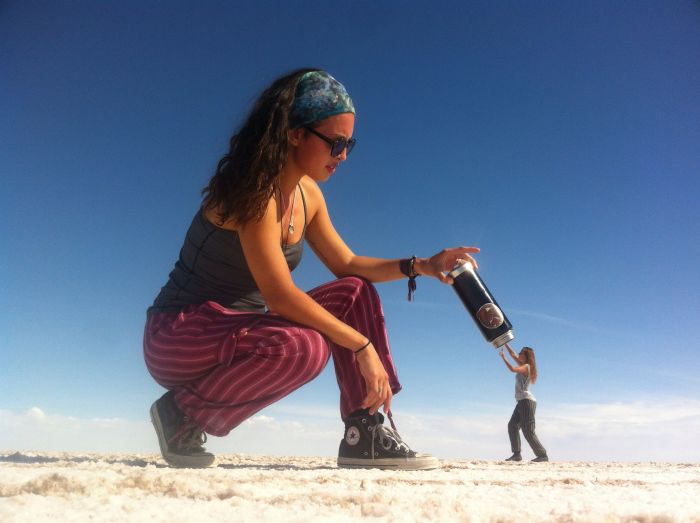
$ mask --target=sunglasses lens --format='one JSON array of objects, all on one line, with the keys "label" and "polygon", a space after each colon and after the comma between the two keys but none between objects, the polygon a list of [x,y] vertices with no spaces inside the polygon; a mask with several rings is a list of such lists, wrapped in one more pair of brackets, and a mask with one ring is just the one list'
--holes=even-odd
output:
[{"label": "sunglasses lens", "polygon": [[336,157],[340,155],[345,147],[346,143],[344,139],[337,139],[332,143],[331,148],[331,156]]},{"label": "sunglasses lens", "polygon": [[346,148],[347,146],[346,154],[348,154],[348,156],[353,149],[356,143],[356,141],[354,138],[347,141],[347,143]]}]

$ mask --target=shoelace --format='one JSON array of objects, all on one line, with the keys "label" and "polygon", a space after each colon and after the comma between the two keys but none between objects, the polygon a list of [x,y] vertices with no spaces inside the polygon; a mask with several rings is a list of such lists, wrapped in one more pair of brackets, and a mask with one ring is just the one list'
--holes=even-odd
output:
[{"label": "shoelace", "polygon": [[201,430],[192,422],[188,419],[186,417],[181,427],[167,443],[175,443],[179,450],[203,452],[204,450],[203,445],[207,440],[206,433]]},{"label": "shoelace", "polygon": [[372,435],[371,446],[371,452],[372,460],[375,460],[375,441],[379,436],[379,441],[383,448],[388,448],[384,446],[384,441],[388,440],[395,444],[395,450],[399,451],[403,448],[405,453],[408,454],[411,450],[408,446],[402,439],[398,433],[391,414],[391,410],[387,414],[392,428],[387,427],[382,424],[378,424],[371,428]]}]

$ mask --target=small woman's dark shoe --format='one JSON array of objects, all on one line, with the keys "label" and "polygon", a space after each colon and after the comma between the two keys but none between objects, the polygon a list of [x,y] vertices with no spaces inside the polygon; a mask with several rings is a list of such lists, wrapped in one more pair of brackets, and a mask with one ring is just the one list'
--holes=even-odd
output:
[{"label": "small woman's dark shoe", "polygon": [[522,461],[522,457],[520,453],[514,453],[512,456],[504,460],[507,461],[514,461],[518,462]]}]

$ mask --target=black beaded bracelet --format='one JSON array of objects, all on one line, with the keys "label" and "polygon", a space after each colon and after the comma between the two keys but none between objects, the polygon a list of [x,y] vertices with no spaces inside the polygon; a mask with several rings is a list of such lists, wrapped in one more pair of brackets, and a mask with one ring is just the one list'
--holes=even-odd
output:
[{"label": "black beaded bracelet", "polygon": [[356,354],[364,350],[370,345],[371,341],[369,340],[368,339],[367,343],[358,349],[353,352]]},{"label": "black beaded bracelet", "polygon": [[408,259],[404,259],[400,260],[400,269],[402,273],[409,278],[408,283],[408,301],[413,301],[413,294],[417,287],[415,279],[416,277],[420,276],[415,270],[415,266],[416,256],[414,255]]},{"label": "black beaded bracelet", "polygon": [[412,256],[409,261],[409,277],[411,277],[415,278],[418,274],[415,270],[415,266],[416,256]]}]

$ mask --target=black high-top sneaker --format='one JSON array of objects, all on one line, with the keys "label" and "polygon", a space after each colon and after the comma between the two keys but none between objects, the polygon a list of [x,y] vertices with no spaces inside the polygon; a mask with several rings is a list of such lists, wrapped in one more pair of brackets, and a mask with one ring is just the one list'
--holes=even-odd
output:
[{"label": "black high-top sneaker", "polygon": [[372,468],[410,470],[433,469],[439,467],[439,461],[431,455],[417,453],[410,449],[396,431],[394,427],[390,428],[383,425],[384,418],[382,414],[378,412],[371,416],[367,408],[352,413],[345,421],[345,436],[340,443],[337,465],[342,468]]},{"label": "black high-top sneaker", "polygon": [[151,405],[150,413],[151,419],[157,435],[162,456],[168,464],[174,467],[189,468],[202,468],[211,466],[215,459],[214,455],[206,451],[202,444],[206,441],[206,434],[181,412],[174,400],[174,394],[171,390]]}]

